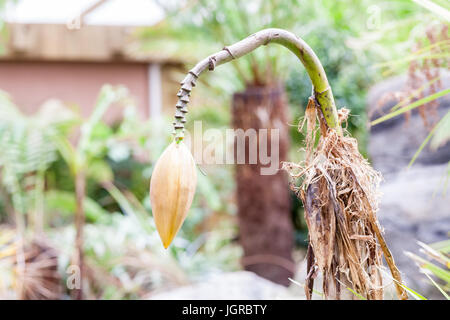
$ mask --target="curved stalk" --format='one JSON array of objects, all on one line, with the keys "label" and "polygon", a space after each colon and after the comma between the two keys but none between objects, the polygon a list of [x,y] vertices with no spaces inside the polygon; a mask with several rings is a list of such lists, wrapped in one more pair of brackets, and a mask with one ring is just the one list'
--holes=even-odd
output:
[{"label": "curved stalk", "polygon": [[197,78],[207,69],[212,71],[215,67],[241,57],[251,52],[262,45],[266,45],[270,43],[276,43],[284,46],[294,53],[300,60],[304,66],[311,80],[313,87],[313,93],[316,101],[322,111],[326,123],[328,127],[336,130],[341,134],[341,127],[339,123],[336,107],[331,88],[328,82],[324,69],[315,53],[303,40],[292,33],[281,29],[272,28],[262,30],[234,44],[224,48],[220,51],[209,56],[201,61],[193,68],[189,72],[181,83],[181,88],[177,95],[179,99],[176,105],[176,109],[174,127],[175,138],[177,142],[183,140],[184,123],[186,122],[185,115],[187,112],[187,106],[192,88],[195,86]]},{"label": "curved stalk", "polygon": [[[201,61],[193,68],[189,72],[181,83],[181,88],[177,95],[179,99],[176,105],[174,128],[175,142],[180,142],[183,138],[184,124],[186,120],[185,116],[188,111],[187,106],[190,94],[199,76],[207,69],[211,71],[215,69],[215,67],[241,57],[251,52],[262,45],[266,45],[270,43],[277,43],[287,48],[297,56],[304,66],[308,74],[313,86],[313,96],[315,105],[320,107],[324,119],[327,127],[334,130],[340,135],[342,135],[342,129],[340,125],[337,111],[331,88],[328,82],[324,69],[315,53],[303,40],[292,33],[281,29],[271,28],[260,31],[230,46],[224,48],[220,51],[209,56]],[[407,295],[401,284],[401,277],[388,248],[373,213],[372,218],[370,222],[384,254],[393,276],[396,281],[398,297],[402,299],[407,299]],[[372,208],[369,202],[365,207]],[[325,134],[323,130],[320,131]]]}]

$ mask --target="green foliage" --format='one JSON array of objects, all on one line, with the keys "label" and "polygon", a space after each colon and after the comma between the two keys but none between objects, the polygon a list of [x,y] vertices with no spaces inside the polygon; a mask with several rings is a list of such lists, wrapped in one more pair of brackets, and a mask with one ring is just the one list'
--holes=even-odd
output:
[{"label": "green foliage", "polygon": [[[180,5],[163,5],[169,17],[158,28],[145,29],[139,34],[142,41],[142,50],[152,51],[160,48],[155,41],[164,39],[166,54],[187,60],[197,60],[213,52],[227,44],[234,43],[261,29],[275,27],[293,30],[299,22],[298,16],[301,16],[302,9],[297,0],[280,1],[274,0],[267,0],[250,2],[221,0],[209,1],[193,1],[185,8]],[[227,66],[220,68],[231,70],[234,75],[234,91],[240,90],[249,84],[261,84],[274,82],[285,78],[285,72],[290,66],[289,62],[279,58],[281,54],[289,55],[286,50],[278,46],[268,46],[251,53]]]},{"label": "green foliage", "polygon": [[66,134],[74,120],[69,110],[62,112],[55,113],[55,109],[63,107],[61,103],[53,100],[44,105],[34,116],[28,117],[21,114],[5,93],[0,92],[0,147],[2,151],[0,155],[0,167],[2,187],[10,197],[4,200],[10,202],[17,219],[21,220],[22,215],[42,210],[39,200],[42,196],[44,184],[44,173],[57,158],[57,146],[53,142],[55,137]]},{"label": "green foliage", "polygon": [[[351,110],[350,116],[348,120],[348,129],[358,140],[361,151],[364,155],[367,136],[366,93],[369,87],[376,81],[384,77],[405,71],[411,58],[410,53],[417,39],[423,38],[424,30],[429,26],[439,22],[439,17],[411,1],[400,0],[387,2],[363,1],[320,1],[302,2],[302,15],[301,24],[297,32],[314,50],[323,64],[333,91],[338,109],[344,107]],[[310,85],[303,70],[293,69],[290,74],[286,84],[291,103],[295,106],[292,111],[296,118],[302,117],[307,99],[310,95]],[[296,143],[300,143],[298,135],[293,127],[292,138]]]},{"label": "green foliage", "polygon": [[[82,123],[80,127],[80,136],[77,146],[73,146],[67,137],[62,135],[55,136],[55,142],[58,147],[60,153],[74,175],[81,170],[87,170],[93,161],[97,166],[101,165],[95,160],[101,156],[105,149],[105,144],[106,140],[111,134],[111,129],[101,121],[103,116],[111,105],[118,102],[124,98],[127,93],[126,88],[122,87],[115,88],[109,85],[104,85],[101,90],[98,99],[91,115],[88,120]],[[110,178],[108,174],[105,176],[98,176],[98,178]],[[97,174],[98,173],[92,170],[89,172]]]},{"label": "green foliage", "polygon": [[[44,193],[46,213],[46,218],[51,221],[53,226],[58,226],[70,223],[76,208],[75,196],[73,192],[57,190],[49,190]],[[86,217],[86,221],[89,223],[105,223],[109,218],[109,212],[103,208],[95,201],[88,197],[85,199],[84,206]]]},{"label": "green foliage", "polygon": [[[444,241],[428,245],[421,242],[418,242],[421,248],[420,252],[425,255],[427,259],[422,258],[422,257],[410,252],[406,252],[407,256],[413,260],[430,281],[442,294],[449,301],[450,283],[450,260],[449,256],[450,250],[450,240],[446,240]],[[442,284],[438,284],[430,275],[434,276]]]},{"label": "green foliage", "polygon": [[[143,121],[124,89],[104,86],[92,114],[86,121],[64,104],[54,101],[45,104],[38,113],[30,116],[23,116],[5,93],[0,95],[0,147],[6,151],[0,154],[0,183],[3,219],[20,223],[23,233],[36,230],[31,222],[36,220],[38,211],[45,232],[59,252],[60,273],[64,278],[74,249],[74,214],[76,210],[76,200],[74,186],[74,174],[79,170],[84,170],[87,178],[87,192],[84,202],[86,221],[84,239],[86,264],[93,276],[89,279],[89,297],[107,298],[140,298],[151,290],[168,286],[179,285],[217,271],[237,270],[239,266],[240,248],[231,241],[237,236],[230,214],[235,210],[230,200],[234,188],[231,167],[207,167],[208,176],[200,174],[198,188],[188,223],[184,227],[168,252],[164,250],[157,234],[151,213],[148,192],[153,164],[171,139],[169,128],[171,120],[163,118]],[[126,102],[121,121],[115,124],[107,124],[102,119],[105,112],[119,102]],[[215,223],[218,230],[213,232],[203,226],[204,221],[215,216],[219,217]],[[209,112],[217,124],[227,122],[226,117]],[[77,140],[73,138],[77,128],[81,130]],[[11,201],[12,211],[3,212]],[[202,111],[198,115],[199,119],[208,114]]]}]

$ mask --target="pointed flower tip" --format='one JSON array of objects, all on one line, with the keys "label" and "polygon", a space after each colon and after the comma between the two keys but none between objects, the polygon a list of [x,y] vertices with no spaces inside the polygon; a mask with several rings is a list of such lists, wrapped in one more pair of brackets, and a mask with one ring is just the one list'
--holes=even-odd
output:
[{"label": "pointed flower tip", "polygon": [[159,235],[162,243],[165,249],[169,249],[168,248],[171,244],[172,243],[175,236],[175,234],[161,234],[158,232]]},{"label": "pointed flower tip", "polygon": [[158,225],[157,228],[157,232],[161,242],[164,248],[167,249],[170,245],[171,244],[173,239],[169,239],[167,235],[160,232],[159,233]]}]

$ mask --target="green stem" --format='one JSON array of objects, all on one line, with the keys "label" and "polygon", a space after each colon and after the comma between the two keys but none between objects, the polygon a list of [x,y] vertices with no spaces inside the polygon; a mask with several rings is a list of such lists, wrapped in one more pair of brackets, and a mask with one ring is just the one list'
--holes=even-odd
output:
[{"label": "green stem", "polygon": [[298,57],[304,66],[308,74],[313,85],[314,94],[315,98],[321,109],[328,127],[335,129],[341,132],[341,127],[338,118],[337,110],[332,91],[327,79],[325,71],[320,61],[312,49],[302,39],[298,38],[296,42],[289,41],[289,39],[283,38],[275,38],[272,42],[278,43],[286,47]]},{"label": "green stem", "polygon": [[179,99],[176,105],[176,110],[174,126],[174,132],[176,141],[180,141],[183,139],[184,123],[186,122],[185,115],[187,112],[187,106],[192,88],[195,86],[197,78],[206,70],[213,71],[215,67],[238,58],[251,52],[262,45],[266,45],[270,43],[277,43],[284,46],[294,53],[300,60],[304,66],[312,82],[315,100],[320,107],[328,127],[337,131],[341,134],[342,130],[339,121],[336,107],[331,88],[329,84],[323,67],[315,53],[303,40],[292,33],[281,29],[270,28],[262,30],[230,46],[226,47],[221,51],[209,56],[198,63],[195,67],[190,70],[188,74],[181,83],[181,88],[177,95]]}]

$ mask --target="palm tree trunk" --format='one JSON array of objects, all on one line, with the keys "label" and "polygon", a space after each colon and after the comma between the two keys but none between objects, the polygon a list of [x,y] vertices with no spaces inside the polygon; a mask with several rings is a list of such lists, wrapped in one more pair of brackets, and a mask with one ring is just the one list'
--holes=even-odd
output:
[{"label": "palm tree trunk", "polygon": [[[254,272],[260,276],[277,283],[287,286],[289,285],[289,278],[293,276],[295,267],[292,257],[292,252],[294,245],[293,226],[291,217],[288,178],[284,171],[276,170],[270,175],[261,175],[261,168],[269,165],[262,165],[259,153],[256,164],[249,164],[249,149],[250,139],[245,142],[245,164],[237,164],[236,169],[237,191],[238,219],[240,232],[239,239],[244,251],[242,262],[246,270]],[[284,96],[284,89],[279,85],[273,85],[248,87],[243,93],[236,93],[233,97],[233,125],[235,129],[255,129],[257,133],[260,129],[269,129],[267,136],[267,146],[269,158],[276,160],[276,168],[280,167],[280,161],[286,161],[289,144],[287,125],[287,108]],[[279,129],[279,148],[271,148],[271,141],[278,138],[271,133],[271,129]],[[258,133],[258,142],[265,137]],[[273,158],[276,152],[279,152],[279,159]],[[235,144],[235,151],[239,147],[236,139]]]}]

